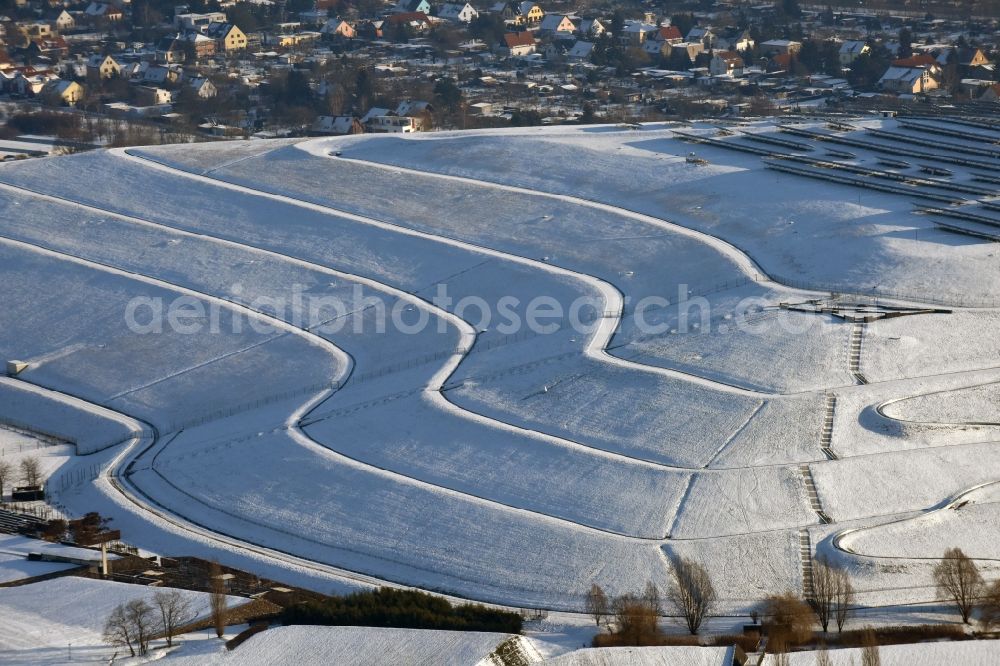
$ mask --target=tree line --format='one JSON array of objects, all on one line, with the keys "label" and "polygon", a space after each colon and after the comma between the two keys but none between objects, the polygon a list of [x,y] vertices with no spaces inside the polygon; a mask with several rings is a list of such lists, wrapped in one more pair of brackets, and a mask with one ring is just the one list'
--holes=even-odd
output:
[{"label": "tree line", "polygon": [[[607,633],[599,633],[594,640],[594,647],[663,645],[668,639],[658,625],[658,618],[664,614],[665,603],[681,618],[692,637],[698,634],[706,617],[710,616],[716,605],[716,593],[707,570],[697,562],[684,558],[676,558],[673,562],[668,588],[663,593],[650,581],[640,594],[627,593],[611,599],[598,584],[592,584],[586,595],[586,611],[594,620],[597,627],[607,628]],[[878,634],[868,626],[859,631],[845,632],[845,627],[858,607],[854,585],[846,568],[821,555],[812,560],[812,587],[805,596],[790,592],[769,596],[750,614],[753,621],[768,637],[768,651],[778,655],[815,640],[814,627],[818,624],[824,636],[835,627],[843,642],[858,644],[864,649],[865,663],[877,664]],[[987,585],[973,559],[957,548],[949,548],[931,572],[940,598],[953,605],[966,625],[977,611],[982,624],[987,630],[1000,627],[1000,579]],[[953,633],[945,631],[940,636],[949,638]]]}]

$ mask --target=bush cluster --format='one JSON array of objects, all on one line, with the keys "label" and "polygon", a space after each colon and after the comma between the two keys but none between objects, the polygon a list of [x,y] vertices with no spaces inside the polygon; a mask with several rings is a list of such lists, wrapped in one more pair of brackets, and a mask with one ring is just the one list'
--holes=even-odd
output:
[{"label": "bush cluster", "polygon": [[454,606],[445,599],[418,591],[381,588],[375,591],[354,593],[346,596],[305,602],[291,606],[285,610],[281,618],[284,624],[338,625],[498,632],[520,634],[523,619],[517,613],[491,608],[478,604],[466,604]]}]

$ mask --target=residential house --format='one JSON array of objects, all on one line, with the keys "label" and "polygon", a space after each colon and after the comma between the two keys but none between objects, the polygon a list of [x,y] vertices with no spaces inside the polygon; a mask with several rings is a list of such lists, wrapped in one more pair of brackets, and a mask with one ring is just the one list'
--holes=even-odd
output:
[{"label": "residential house", "polygon": [[389,108],[375,107],[371,107],[365,115],[359,119],[362,124],[367,126],[372,119],[381,116],[388,116],[391,112]]},{"label": "residential house", "polygon": [[52,27],[48,23],[42,22],[34,22],[32,23],[22,23],[18,24],[18,30],[24,35],[30,39],[47,38],[53,35]]},{"label": "residential house", "polygon": [[72,30],[76,27],[76,19],[67,11],[63,9],[53,22],[56,30],[62,32]]},{"label": "residential house", "polygon": [[138,104],[142,106],[155,106],[171,104],[173,97],[171,91],[154,86],[135,86],[134,90]]},{"label": "residential house", "polygon": [[957,50],[957,64],[961,67],[972,68],[985,66],[991,64],[989,59],[981,48],[961,48]]},{"label": "residential house", "polygon": [[45,84],[40,93],[42,98],[49,104],[55,105],[74,106],[83,99],[84,93],[84,87],[75,82],[59,79],[49,81]]},{"label": "residential house", "polygon": [[184,39],[190,44],[190,48],[193,52],[196,58],[200,58],[212,55],[216,52],[217,45],[217,41],[199,32],[189,32],[184,35]]},{"label": "residential house", "polygon": [[706,50],[710,50],[714,48],[717,37],[710,27],[705,27],[693,26],[685,37],[685,42],[701,42]]},{"label": "residential house", "polygon": [[944,75],[944,69],[933,56],[928,53],[919,53],[906,58],[893,60],[891,66],[896,68],[919,69],[926,70],[935,83],[935,88],[939,87]]},{"label": "residential house", "polygon": [[238,26],[232,23],[213,23],[204,30],[206,36],[216,41],[216,51],[226,53],[244,50],[248,47],[248,37]]},{"label": "residential house", "polygon": [[670,25],[672,26],[659,26],[659,27],[652,36],[653,40],[670,44],[677,44],[684,41],[683,36],[678,27]]},{"label": "residential house", "polygon": [[755,45],[755,41],[750,34],[749,29],[746,29],[741,33],[731,40],[730,49],[737,51],[747,51],[753,49]]},{"label": "residential house", "polygon": [[784,54],[792,55],[797,53],[801,50],[802,46],[801,42],[791,40],[777,39],[764,41],[758,46],[762,55],[769,56]]},{"label": "residential house", "polygon": [[312,127],[312,133],[323,135],[343,135],[362,134],[365,130],[364,126],[358,118],[354,116],[318,116]]},{"label": "residential house", "polygon": [[796,57],[794,53],[775,53],[769,58],[767,65],[767,70],[771,72],[778,72],[793,73],[793,66],[796,62]]},{"label": "residential house", "polygon": [[142,82],[159,85],[164,85],[176,83],[183,79],[183,69],[177,64],[165,65],[167,66],[155,65],[150,65],[140,72]]},{"label": "residential house", "polygon": [[194,90],[198,98],[205,99],[214,98],[217,94],[217,88],[208,78],[202,77],[193,77],[187,82],[188,87]]},{"label": "residential house", "polygon": [[871,49],[865,41],[855,40],[846,40],[840,46],[838,52],[839,61],[842,67],[849,67],[856,59],[862,55],[869,53]]},{"label": "residential house", "polygon": [[542,53],[546,61],[551,61],[563,59],[568,57],[568,52],[571,47],[570,43],[564,39],[554,39],[543,46]]},{"label": "residential house", "polygon": [[607,32],[606,26],[602,23],[600,19],[592,18],[584,18],[579,20],[578,26],[578,30],[581,36],[587,37],[598,38]]},{"label": "residential house", "polygon": [[576,42],[569,50],[566,55],[567,59],[578,61],[589,61],[594,47],[594,43],[580,40]]},{"label": "residential house", "polygon": [[101,21],[101,20],[113,23],[120,22],[124,17],[123,13],[119,8],[112,4],[96,2],[91,2],[84,11],[84,16],[92,22]]},{"label": "residential house", "polygon": [[995,83],[985,88],[979,97],[980,100],[995,102],[1000,100],[1000,83]]},{"label": "residential house", "polygon": [[378,133],[410,133],[418,131],[418,124],[415,118],[389,115],[387,116],[376,116],[371,118],[368,122],[366,126],[371,132]]},{"label": "residential house", "polygon": [[428,101],[412,100],[406,100],[399,103],[395,110],[394,115],[415,117],[427,113],[433,112],[433,107]]},{"label": "residential house", "polygon": [[479,102],[468,105],[468,114],[475,116],[486,116],[493,115],[494,109],[494,104],[487,102]]},{"label": "residential house", "polygon": [[640,48],[652,58],[668,57],[673,47],[670,43],[653,39],[647,39]]},{"label": "residential house", "polygon": [[544,17],[545,13],[541,6],[533,2],[527,1],[520,2],[515,0],[503,4],[494,6],[492,11],[499,13],[506,23],[521,26],[535,26],[539,24]]},{"label": "residential house", "polygon": [[121,67],[117,61],[110,55],[91,55],[86,62],[86,75],[88,78],[109,79],[121,75]]},{"label": "residential house", "polygon": [[670,49],[666,54],[671,54],[677,49],[685,51],[688,57],[693,64],[698,55],[704,52],[704,45],[700,42],[682,42],[680,43],[668,45]]},{"label": "residential house", "polygon": [[431,115],[433,112],[433,107],[429,102],[416,100],[407,100],[399,103],[393,115],[401,117],[406,117],[414,120],[414,126],[417,131],[425,131],[431,129]]},{"label": "residential house", "polygon": [[438,12],[438,17],[449,21],[467,24],[478,18],[479,14],[477,10],[469,3],[462,4],[452,3],[443,4]]},{"label": "residential house", "polygon": [[352,25],[341,19],[331,19],[320,30],[321,33],[332,37],[340,37],[346,39],[353,39],[357,36],[357,32]]},{"label": "residential house", "polygon": [[431,6],[428,0],[398,0],[393,9],[393,13],[415,13],[419,12],[428,15],[431,13]]},{"label": "residential house", "polygon": [[729,76],[734,77],[742,75],[744,67],[744,60],[737,52],[733,51],[715,52],[709,64],[709,70],[713,76]]},{"label": "residential house", "polygon": [[933,46],[927,48],[925,52],[929,52],[934,56],[941,67],[945,67],[952,62],[962,68],[969,69],[991,64],[989,60],[981,49],[975,48],[966,48]]},{"label": "residential house", "polygon": [[185,42],[179,34],[172,36],[167,36],[160,39],[155,48],[155,59],[159,62],[169,64],[183,62],[186,58],[186,47]]},{"label": "residential house", "polygon": [[202,32],[208,28],[212,23],[224,23],[228,22],[227,15],[223,12],[210,12],[208,13],[183,13],[175,14],[174,19],[174,29],[181,31],[188,31],[190,30]]},{"label": "residential house", "polygon": [[119,70],[118,75],[124,79],[130,80],[138,76],[143,64],[144,64],[148,67],[149,63],[147,62],[143,63],[138,61],[124,61],[116,63],[119,65]]},{"label": "residential house", "polygon": [[356,33],[358,37],[369,40],[378,40],[384,38],[384,21],[380,20],[365,20],[357,24],[356,29]]},{"label": "residential house", "polygon": [[14,82],[17,77],[18,72],[11,67],[5,66],[8,63],[0,62],[0,93],[6,93],[8,94],[14,92]]},{"label": "residential house", "polygon": [[393,28],[403,25],[418,34],[426,33],[431,27],[431,22],[427,14],[423,12],[405,12],[391,15],[386,20],[387,25]]},{"label": "residential house", "polygon": [[577,31],[577,27],[573,22],[568,15],[554,14],[549,14],[544,17],[539,26],[539,33],[542,34],[561,36],[569,36],[573,34]]},{"label": "residential house", "polygon": [[616,36],[620,46],[625,47],[641,47],[647,38],[655,34],[658,30],[657,26],[640,21],[627,21],[623,27],[621,34]]},{"label": "residential house", "polygon": [[6,85],[8,92],[22,96],[31,97],[39,95],[48,83],[60,79],[52,70],[43,69],[39,70],[29,66],[15,68],[15,74],[13,79],[8,81]]},{"label": "residential house", "polygon": [[69,46],[63,36],[53,35],[46,38],[33,39],[28,47],[28,51],[36,56],[49,58],[55,60],[65,57],[69,52]]},{"label": "residential house", "polygon": [[938,88],[938,82],[932,75],[928,68],[920,67],[908,67],[890,66],[878,81],[878,87],[885,91],[900,94],[914,94],[926,92]]},{"label": "residential house", "polygon": [[505,33],[502,41],[499,45],[497,51],[498,55],[509,57],[519,57],[534,53],[536,52],[536,43],[534,34],[529,31],[512,33]]}]

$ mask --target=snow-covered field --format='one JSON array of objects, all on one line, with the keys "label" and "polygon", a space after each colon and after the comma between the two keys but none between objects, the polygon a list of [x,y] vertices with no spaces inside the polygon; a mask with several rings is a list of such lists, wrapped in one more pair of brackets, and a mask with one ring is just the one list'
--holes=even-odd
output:
[{"label": "snow-covered field", "polygon": [[[961,664],[965,666],[992,666],[1000,660],[1000,645],[997,641],[982,640],[885,646],[879,648],[880,665],[885,666],[935,666],[941,664]],[[862,663],[862,650],[858,648],[835,649],[827,652],[831,666],[850,666]],[[792,666],[811,666],[816,663],[817,655],[813,652],[796,652],[788,655],[788,663]],[[764,661],[764,666],[770,666],[776,662],[772,655]]]},{"label": "snow-covered field", "polygon": [[617,666],[621,665],[648,666],[720,666],[732,663],[733,657],[733,648],[717,647],[682,647],[676,647],[583,649],[559,656],[544,663],[556,666]]},{"label": "snow-covered field", "polygon": [[[118,650],[103,644],[102,633],[105,620],[116,605],[135,599],[144,599],[150,603],[157,588],[74,577],[62,577],[55,579],[12,588],[0,588],[0,615],[4,620],[0,629],[0,662],[7,664],[26,664],[62,663],[74,661],[106,661]],[[181,591],[191,604],[191,610],[198,617],[205,617],[209,611],[209,595],[205,593]],[[239,603],[240,599],[232,597],[227,600],[232,605]]]},{"label": "snow-covered field", "polygon": [[218,666],[229,664],[244,666],[266,666],[281,664],[364,666],[374,664],[406,664],[414,666],[470,666],[489,663],[487,659],[501,643],[509,639],[525,646],[525,654],[530,658],[535,657],[529,644],[524,638],[495,633],[438,631],[365,627],[328,627],[290,626],[270,629],[252,637],[232,652],[220,650],[218,644],[186,645],[175,653],[171,653],[165,663],[178,666]]},{"label": "snow-covered field", "polygon": [[[80,465],[110,473],[58,493],[67,509],[108,513],[140,547],[189,548],[275,575],[276,569],[319,589],[385,580],[498,603],[578,611],[593,581],[618,594],[668,582],[671,556],[695,557],[712,572],[724,611],[744,612],[766,594],[801,588],[800,529],[851,566],[866,583],[871,604],[928,601],[925,559],[954,544],[994,558],[1000,520],[995,500],[935,512],[975,485],[1000,481],[997,348],[999,273],[993,244],[942,232],[905,197],[772,171],[757,156],[702,144],[694,148],[707,166],[684,160],[691,147],[662,125],[637,130],[578,127],[180,146],[104,151],[0,166],[0,274],[9,295],[0,311],[0,355],[30,364],[15,378],[0,379],[0,422],[53,435],[95,455],[75,460],[60,448],[59,475]],[[126,314],[139,298],[188,303],[190,330],[138,331]],[[952,310],[855,324],[834,308],[865,305],[876,296]],[[526,326],[541,296],[560,307],[546,333]],[[877,148],[868,148],[844,164],[875,168]],[[877,579],[889,565],[902,572],[879,598]],[[771,121],[740,127],[741,132],[777,132]],[[680,131],[718,139],[716,129],[697,125]],[[953,182],[971,187],[971,173],[956,166]],[[519,327],[500,318],[504,298]],[[580,303],[586,316],[574,327],[572,305]]]}]

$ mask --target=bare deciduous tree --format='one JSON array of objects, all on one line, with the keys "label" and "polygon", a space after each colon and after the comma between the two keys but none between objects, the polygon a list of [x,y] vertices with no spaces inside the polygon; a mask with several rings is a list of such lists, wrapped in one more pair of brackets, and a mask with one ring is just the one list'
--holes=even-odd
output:
[{"label": "bare deciduous tree", "polygon": [[194,619],[190,601],[183,596],[178,589],[157,591],[154,595],[154,604],[160,615],[162,631],[168,646],[172,646],[172,640],[179,628],[190,622]]},{"label": "bare deciduous tree", "polygon": [[593,617],[597,626],[600,626],[602,622],[606,622],[610,612],[610,608],[608,599],[602,588],[595,583],[591,587],[587,595],[586,602],[586,607],[587,613]]},{"label": "bare deciduous tree", "polygon": [[862,666],[881,666],[880,651],[877,636],[873,628],[867,626],[862,636],[862,651],[861,656]]},{"label": "bare deciduous tree", "polygon": [[20,462],[21,476],[25,486],[36,486],[40,484],[41,474],[40,463],[37,457],[24,457]]},{"label": "bare deciduous tree", "polygon": [[973,609],[978,598],[982,595],[985,585],[982,577],[974,561],[970,558],[959,548],[950,548],[945,551],[943,558],[934,569],[933,574],[939,593],[946,598],[954,602],[960,613],[964,623],[968,624]]},{"label": "bare deciduous tree", "polygon": [[131,656],[144,656],[148,650],[148,645],[152,632],[153,609],[143,599],[135,599],[116,606],[106,620],[103,632],[103,639],[111,645],[128,647]]},{"label": "bare deciduous tree", "polygon": [[210,582],[210,605],[212,621],[217,637],[222,638],[226,627],[228,613],[224,580],[223,580],[221,568],[217,562],[212,562],[209,570]]},{"label": "bare deciduous tree", "polygon": [[153,620],[153,608],[142,599],[134,599],[124,604],[124,612],[126,620],[131,625],[131,630],[139,656],[145,655],[148,650],[148,644],[152,634]]},{"label": "bare deciduous tree", "polygon": [[8,461],[0,461],[0,499],[2,499],[7,480],[11,478],[13,474],[13,466]]},{"label": "bare deciduous tree", "polygon": [[813,595],[808,600],[815,613],[824,633],[827,633],[834,608],[836,589],[836,581],[837,573],[824,556],[820,556],[813,561],[812,569]]},{"label": "bare deciduous tree", "polygon": [[112,611],[106,620],[103,631],[103,637],[104,641],[113,646],[124,646],[128,648],[131,656],[136,656],[134,644],[135,638],[133,634],[131,623],[127,617],[125,611],[123,604],[119,604]]},{"label": "bare deciduous tree", "polygon": [[653,581],[648,581],[643,594],[643,599],[646,604],[655,615],[659,616],[663,614],[662,602],[659,589]]},{"label": "bare deciduous tree", "polygon": [[716,594],[707,571],[698,563],[685,558],[676,558],[673,563],[673,584],[669,590],[668,595],[674,605],[683,616],[691,634],[697,634],[701,624],[712,608],[716,599]]},{"label": "bare deciduous tree", "polygon": [[855,602],[855,592],[849,575],[845,568],[839,568],[835,570],[834,587],[834,613],[837,626],[838,632],[842,632],[845,625],[851,614],[853,606]]}]

